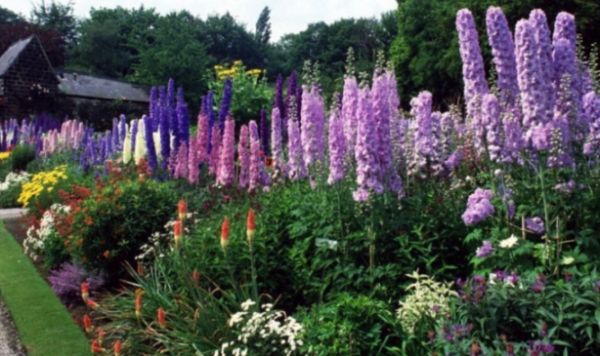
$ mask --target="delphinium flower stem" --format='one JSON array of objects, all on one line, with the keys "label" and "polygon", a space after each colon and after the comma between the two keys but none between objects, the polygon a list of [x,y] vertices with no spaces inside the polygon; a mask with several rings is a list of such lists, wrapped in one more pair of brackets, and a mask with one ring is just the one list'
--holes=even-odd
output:
[{"label": "delphinium flower stem", "polygon": [[543,166],[543,159],[538,159],[539,167],[539,176],[541,185],[544,210],[545,225],[546,231],[545,248],[548,248],[548,244],[550,233],[550,228],[549,230],[550,224],[548,206],[547,198],[546,194],[545,181],[544,176],[545,172]]},{"label": "delphinium flower stem", "polygon": [[251,266],[252,280],[253,286],[254,300],[257,306],[259,303],[258,293],[257,282],[257,275],[255,265],[253,250],[253,244],[251,243],[250,242],[249,247],[251,262]]}]

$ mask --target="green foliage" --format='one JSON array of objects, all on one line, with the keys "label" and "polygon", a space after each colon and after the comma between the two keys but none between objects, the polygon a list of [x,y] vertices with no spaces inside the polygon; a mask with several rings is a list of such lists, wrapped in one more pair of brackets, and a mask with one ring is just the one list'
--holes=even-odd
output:
[{"label": "green foliage", "polygon": [[25,144],[21,144],[16,146],[11,153],[10,159],[12,163],[11,171],[21,171],[26,170],[28,164],[33,161],[36,157],[36,149],[34,145]]},{"label": "green foliage", "polygon": [[[509,284],[505,278],[496,278],[494,284],[487,284],[485,280],[476,278],[461,289],[461,297],[456,299],[449,319],[439,331],[434,343],[434,351],[448,353],[467,354],[476,339],[484,354],[497,355],[505,354],[509,344],[513,345],[516,354],[530,346],[530,342],[534,341],[553,344],[556,354],[574,354],[597,355],[597,346],[600,341],[600,291],[597,283],[598,275],[593,271],[579,271],[572,269],[564,280],[546,280],[544,276],[523,276],[518,282]],[[468,326],[469,332],[459,336],[452,325]]]},{"label": "green foliage", "polygon": [[383,352],[387,343],[398,344],[402,336],[392,331],[396,328],[394,319],[389,317],[391,313],[386,303],[363,296],[355,296],[343,293],[327,303],[313,306],[310,310],[304,309],[298,313],[298,319],[303,325],[302,338],[304,342],[303,354],[319,356],[324,355],[374,355],[389,354]]},{"label": "green foliage", "polygon": [[21,184],[11,184],[7,190],[0,191],[0,209],[11,208],[15,208],[21,206],[17,201],[21,191]]}]

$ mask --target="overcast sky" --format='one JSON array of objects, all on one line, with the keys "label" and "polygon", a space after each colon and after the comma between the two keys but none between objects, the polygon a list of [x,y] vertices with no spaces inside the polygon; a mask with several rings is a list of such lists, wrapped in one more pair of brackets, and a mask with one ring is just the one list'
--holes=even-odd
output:
[{"label": "overcast sky", "polygon": [[[74,0],[74,14],[80,18],[88,17],[90,7],[99,7],[113,8],[117,6],[128,8],[137,8],[142,4],[147,8],[153,7],[160,13],[164,14],[174,11],[187,10],[194,15],[204,18],[209,14],[230,12],[238,21],[246,24],[247,29],[253,31],[257,18],[264,7],[268,6],[271,10],[272,40],[276,41],[283,35],[289,33],[296,33],[305,29],[309,23],[324,21],[329,24],[340,18],[379,17],[381,13],[397,8],[396,0],[276,0],[147,0],[143,1],[137,0]],[[28,0],[13,1],[3,2],[2,6],[28,17],[33,4]],[[69,0],[57,0],[57,2],[65,3]]]}]

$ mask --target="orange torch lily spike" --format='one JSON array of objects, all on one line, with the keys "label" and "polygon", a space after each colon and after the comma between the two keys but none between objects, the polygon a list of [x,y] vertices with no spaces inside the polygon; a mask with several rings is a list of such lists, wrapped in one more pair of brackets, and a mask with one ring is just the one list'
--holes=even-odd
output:
[{"label": "orange torch lily spike", "polygon": [[174,237],[176,248],[177,250],[181,246],[182,238],[182,224],[181,220],[177,220],[174,225]]},{"label": "orange torch lily spike", "polygon": [[194,281],[196,285],[199,285],[199,281],[200,275],[199,277],[199,272],[195,269],[193,272],[192,276]]},{"label": "orange torch lily spike", "polygon": [[91,345],[91,349],[92,353],[97,354],[101,354],[105,351],[104,350],[100,345],[99,341],[97,340],[93,340]]},{"label": "orange torch lily spike", "polygon": [[87,314],[83,316],[83,322],[85,330],[87,333],[91,333],[93,329],[93,325],[90,317]]},{"label": "orange torch lily spike", "polygon": [[143,295],[139,294],[136,296],[135,303],[135,314],[138,319],[142,318],[141,317],[142,301],[142,296]]},{"label": "orange torch lily spike", "polygon": [[249,244],[252,245],[255,235],[255,215],[254,210],[250,209],[248,212],[247,219],[247,239]]},{"label": "orange torch lily spike", "polygon": [[226,217],[223,221],[221,229],[221,235],[220,242],[222,247],[224,251],[226,251],[229,241],[229,236],[230,228],[229,219]]},{"label": "orange torch lily spike", "polygon": [[97,331],[97,335],[98,335],[97,339],[100,346],[101,346],[104,339],[105,332],[100,328],[98,328]]},{"label": "orange torch lily spike", "polygon": [[89,297],[89,284],[86,282],[82,282],[81,285],[81,290],[82,298],[86,304]]},{"label": "orange torch lily spike", "polygon": [[90,308],[95,309],[97,309],[99,306],[93,299],[89,298],[87,300],[87,304]]},{"label": "orange torch lily spike", "polygon": [[186,217],[187,213],[187,205],[185,200],[181,199],[178,203],[178,216],[179,220],[184,221]]},{"label": "orange torch lily spike", "polygon": [[164,329],[166,325],[166,314],[163,308],[161,306],[157,311],[157,316],[158,324],[161,329]]},{"label": "orange torch lily spike", "polygon": [[137,262],[137,273],[139,276],[143,276],[144,272],[143,265],[139,262]]},{"label": "orange torch lily spike", "polygon": [[114,345],[114,352],[115,356],[121,356],[121,351],[122,345],[120,340],[117,340]]}]

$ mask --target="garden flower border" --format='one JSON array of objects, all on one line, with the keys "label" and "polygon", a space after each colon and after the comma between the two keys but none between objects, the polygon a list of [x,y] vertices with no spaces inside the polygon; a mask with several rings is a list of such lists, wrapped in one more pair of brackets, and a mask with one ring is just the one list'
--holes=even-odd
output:
[{"label": "garden flower border", "polygon": [[21,248],[4,226],[4,222],[0,218],[0,294],[18,330],[23,347],[29,356],[47,356],[86,355],[90,353],[89,344],[85,336],[73,321],[69,313],[52,291],[50,287],[39,275],[29,259],[23,253]]}]

